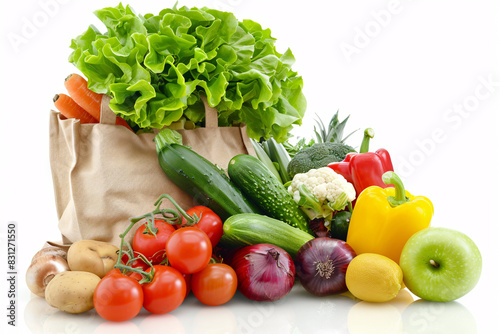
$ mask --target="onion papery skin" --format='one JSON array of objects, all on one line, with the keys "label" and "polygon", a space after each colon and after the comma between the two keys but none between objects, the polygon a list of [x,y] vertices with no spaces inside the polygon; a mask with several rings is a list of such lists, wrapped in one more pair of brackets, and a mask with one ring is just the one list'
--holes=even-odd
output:
[{"label": "onion papery skin", "polygon": [[296,270],[296,274],[304,288],[309,292],[317,296],[323,296],[341,293],[347,291],[345,280],[345,273],[350,262],[356,255],[355,251],[344,241],[325,237],[311,239],[303,245],[298,252],[295,260]]},{"label": "onion papery skin", "polygon": [[295,278],[295,266],[293,261],[289,254],[281,248],[270,244],[258,244],[244,247],[236,251],[231,259],[231,265],[237,274],[238,282],[238,290],[246,297],[251,300],[258,301],[275,301],[281,299],[290,292],[293,286]]}]

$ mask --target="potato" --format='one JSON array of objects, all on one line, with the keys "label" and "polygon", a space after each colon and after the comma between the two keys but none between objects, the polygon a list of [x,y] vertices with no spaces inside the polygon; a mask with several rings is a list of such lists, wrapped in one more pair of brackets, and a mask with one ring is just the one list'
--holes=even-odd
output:
[{"label": "potato", "polygon": [[119,249],[115,246],[111,244],[99,241],[91,240],[82,240],[72,244],[68,251],[67,258],[68,265],[71,271],[87,271],[95,274],[101,278],[112,269],[117,262]]},{"label": "potato", "polygon": [[93,273],[81,271],[65,271],[57,274],[48,284],[45,291],[45,298],[48,304],[58,309],[68,313],[80,313],[85,312],[93,308],[93,296],[95,288],[100,281],[99,277]]}]

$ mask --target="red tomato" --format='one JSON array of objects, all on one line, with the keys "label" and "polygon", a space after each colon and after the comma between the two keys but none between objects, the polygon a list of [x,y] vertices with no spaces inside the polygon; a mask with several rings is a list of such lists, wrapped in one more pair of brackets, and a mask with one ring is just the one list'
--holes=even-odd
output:
[{"label": "red tomato", "polygon": [[98,284],[94,292],[93,299],[94,306],[98,314],[103,318],[110,321],[125,321],[134,318],[141,310],[143,303],[143,290],[140,284],[134,279],[123,274],[117,269],[113,269],[104,276]]},{"label": "red tomato", "polygon": [[221,305],[229,301],[235,294],[237,287],[237,277],[235,271],[228,265],[220,263],[213,263],[206,266],[203,270],[192,275],[191,285],[193,293],[198,300],[204,304],[212,306]]},{"label": "red tomato", "polygon": [[[142,285],[144,296],[144,300],[143,307],[151,313],[160,314],[171,312],[181,305],[186,295],[186,281],[180,272],[174,268],[163,265],[154,265],[154,275],[153,279],[150,283],[146,283]],[[151,267],[146,271],[151,273]]]},{"label": "red tomato", "polygon": [[133,238],[133,246],[134,251],[141,253],[150,261],[154,264],[160,264],[164,258],[165,244],[168,239],[175,229],[171,224],[161,220],[155,220],[155,226],[157,229],[156,236],[149,231],[146,224],[141,225],[136,231]]},{"label": "red tomato", "polygon": [[[213,247],[217,245],[221,238],[223,234],[223,223],[220,217],[216,214],[209,208],[204,206],[195,206],[185,212],[192,217],[195,213],[197,217],[201,217],[197,224],[191,225],[200,229],[205,232],[210,239]],[[181,218],[184,225],[186,222],[185,218]]]},{"label": "red tomato", "polygon": [[211,242],[207,235],[200,229],[193,227],[186,227],[177,230],[172,234],[166,244],[166,254],[170,265],[178,270],[182,273],[191,274],[199,271],[206,267],[210,260],[212,252]]}]

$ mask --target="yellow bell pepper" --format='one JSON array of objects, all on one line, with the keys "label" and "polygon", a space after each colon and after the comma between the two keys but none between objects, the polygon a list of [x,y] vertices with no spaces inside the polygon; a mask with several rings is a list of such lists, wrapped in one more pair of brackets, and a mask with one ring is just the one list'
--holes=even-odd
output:
[{"label": "yellow bell pepper", "polygon": [[346,242],[353,248],[356,254],[367,253],[376,253],[389,257],[398,264],[402,249],[409,238],[415,233],[429,226],[434,210],[431,201],[423,196],[413,196],[405,190],[402,181],[393,171],[383,173],[382,178],[385,184],[391,184],[395,187],[385,188],[375,186],[367,187],[358,197],[351,218]]}]

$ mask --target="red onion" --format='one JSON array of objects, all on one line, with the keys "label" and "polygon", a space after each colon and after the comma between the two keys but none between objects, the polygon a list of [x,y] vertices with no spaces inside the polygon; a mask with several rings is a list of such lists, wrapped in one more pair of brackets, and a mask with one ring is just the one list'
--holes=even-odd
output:
[{"label": "red onion", "polygon": [[325,237],[311,239],[301,247],[297,253],[295,261],[298,278],[306,290],[314,295],[321,296],[330,295],[347,291],[345,280],[345,273],[350,262],[356,255],[353,249],[344,241]]},{"label": "red onion", "polygon": [[257,301],[275,301],[280,299],[289,293],[293,286],[295,277],[295,266],[289,254],[281,248],[270,244],[258,244],[244,247],[236,251],[231,259],[231,265],[236,272],[238,280],[238,288],[241,293],[249,299]]}]

